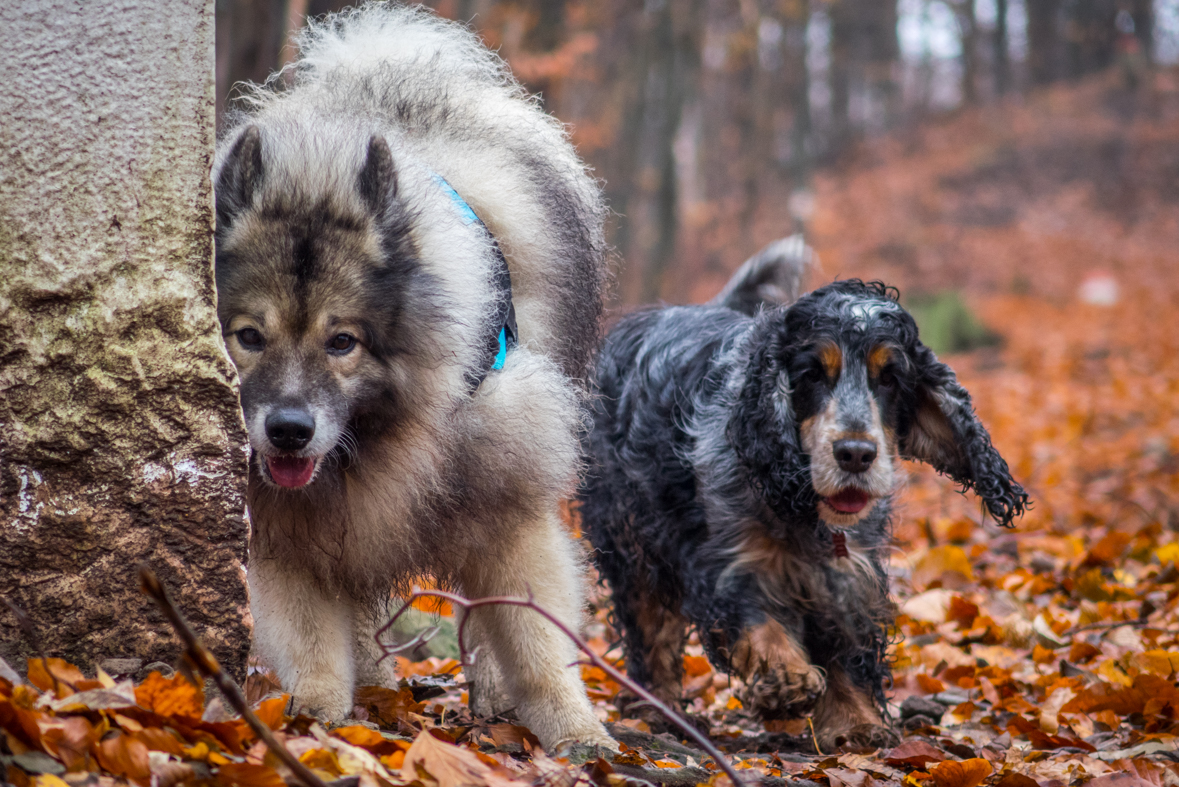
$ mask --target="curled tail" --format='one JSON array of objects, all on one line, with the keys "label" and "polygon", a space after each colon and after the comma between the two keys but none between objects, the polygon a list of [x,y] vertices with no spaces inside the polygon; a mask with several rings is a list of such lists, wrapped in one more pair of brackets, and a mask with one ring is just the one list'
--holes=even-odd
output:
[{"label": "curled tail", "polygon": [[800,233],[772,242],[742,264],[722,290],[708,304],[719,305],[752,316],[764,305],[788,305],[798,298],[806,274],[815,261],[814,251],[806,244]]},{"label": "curled tail", "polygon": [[362,71],[434,61],[438,71],[449,74],[454,80],[470,81],[502,88],[513,94],[524,94],[501,58],[483,45],[477,35],[464,25],[446,20],[420,6],[406,6],[390,3],[371,3],[317,19],[309,19],[297,39],[299,58],[295,65],[297,78],[312,81],[340,67]]}]

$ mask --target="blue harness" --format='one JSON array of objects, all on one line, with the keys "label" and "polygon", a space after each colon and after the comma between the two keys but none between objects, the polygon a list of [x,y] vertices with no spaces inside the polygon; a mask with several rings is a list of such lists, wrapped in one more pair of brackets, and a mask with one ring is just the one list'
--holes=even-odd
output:
[{"label": "blue harness", "polygon": [[518,341],[517,323],[512,296],[510,272],[504,255],[493,235],[471,207],[441,175],[433,174],[432,179],[450,199],[464,224],[468,225],[477,224],[486,234],[491,243],[497,262],[494,282],[503,297],[497,299],[488,323],[487,341],[485,346],[484,361],[478,368],[467,373],[466,378],[472,394],[492,370],[502,369],[509,349],[516,346]]}]

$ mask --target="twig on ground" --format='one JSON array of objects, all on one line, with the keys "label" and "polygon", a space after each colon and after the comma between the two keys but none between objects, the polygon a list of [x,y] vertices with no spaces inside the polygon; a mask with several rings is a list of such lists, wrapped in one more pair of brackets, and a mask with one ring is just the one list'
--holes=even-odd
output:
[{"label": "twig on ground", "polygon": [[44,669],[52,681],[53,690],[55,695],[61,697],[60,684],[64,683],[67,687],[76,692],[76,687],[67,681],[58,678],[52,670],[47,657],[42,647],[34,625],[25,612],[11,600],[5,599],[5,602],[17,620],[19,626],[33,651],[37,653],[42,663]]},{"label": "twig on ground", "polygon": [[234,680],[222,670],[214,655],[201,644],[193,631],[169,597],[167,591],[152,570],[145,566],[140,566],[141,590],[156,601],[185,647],[184,657],[201,675],[212,680],[233,709],[240,714],[250,728],[275,756],[290,769],[293,775],[307,787],[326,787],[325,783],[293,755],[252,712],[244,695]]},{"label": "twig on ground", "polygon": [[1179,629],[1167,628],[1156,625],[1144,620],[1135,620],[1095,623],[1069,629],[1061,636],[1093,631],[1106,631],[1123,627],[1131,627],[1137,629],[1150,629],[1169,634],[1179,634]]},{"label": "twig on ground", "polygon": [[476,608],[496,605],[521,607],[533,610],[545,618],[572,641],[580,651],[586,655],[589,664],[602,670],[614,681],[638,696],[681,730],[717,763],[718,767],[729,777],[735,787],[740,787],[745,783],[724,756],[706,736],[648,691],[631,680],[607,661],[596,654],[582,638],[551,613],[538,605],[530,593],[528,598],[502,596],[469,599],[447,591],[415,589],[398,612],[375,633],[375,639],[384,652],[382,659],[406,650],[406,646],[387,646],[379,639],[418,598],[429,597],[441,598],[465,611],[457,630],[457,641],[462,663],[469,666],[464,638],[465,627],[470,618],[470,612]]}]

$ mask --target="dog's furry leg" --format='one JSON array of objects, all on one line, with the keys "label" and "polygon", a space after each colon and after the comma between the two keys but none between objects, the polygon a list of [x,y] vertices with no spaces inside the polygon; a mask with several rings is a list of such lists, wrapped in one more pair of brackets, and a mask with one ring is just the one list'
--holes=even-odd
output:
[{"label": "dog's furry leg", "polygon": [[470,682],[469,705],[474,714],[481,717],[487,717],[497,715],[511,709],[513,703],[507,692],[506,685],[502,670],[497,662],[491,637],[486,624],[490,622],[487,616],[472,615],[466,627],[466,644],[473,657],[473,663],[463,669],[469,676]]},{"label": "dog's furry leg", "polygon": [[[566,636],[533,610],[508,605],[479,608],[471,613],[486,636],[520,720],[533,731],[550,753],[570,741],[613,748],[617,747],[595,715],[580,678],[575,645]],[[472,598],[501,595],[526,596],[531,593],[537,605],[554,614],[573,630],[578,630],[582,611],[582,570],[575,556],[575,546],[554,512],[520,528],[503,543],[511,549],[510,553],[478,556],[463,569],[459,580],[465,594]]]},{"label": "dog's furry leg", "polygon": [[885,722],[868,692],[855,684],[841,667],[833,664],[829,669],[826,692],[820,698],[814,713],[813,721],[818,745],[824,751],[829,753],[844,745],[867,748],[889,746],[899,743],[899,737]]},{"label": "dog's furry leg", "polygon": [[764,718],[771,719],[801,715],[813,707],[826,685],[823,672],[812,664],[804,647],[779,623],[771,618],[746,628],[731,651],[731,663],[734,670],[746,683],[746,702]]},{"label": "dog's furry leg", "polygon": [[390,603],[386,598],[373,605],[356,604],[353,609],[354,651],[356,678],[356,686],[376,686],[393,687],[397,685],[397,679],[394,669],[395,660],[391,657],[377,664],[383,653],[375,639],[375,633],[390,617]]},{"label": "dog's furry leg", "polygon": [[[677,604],[675,609],[670,608],[651,592],[647,572],[633,566],[629,576],[622,576],[622,572],[616,570],[610,578],[614,593],[614,603],[617,620],[623,631],[626,648],[627,675],[673,709],[681,709],[684,646],[686,641],[688,621],[680,612]],[[627,715],[645,720],[655,732],[673,729],[668,720],[654,708],[643,706],[633,709],[626,707],[637,698],[630,695],[619,698],[620,709]]]},{"label": "dog's furry leg", "polygon": [[349,716],[352,709],[355,672],[353,657],[353,605],[349,599],[326,594],[317,583],[305,575],[286,570],[275,560],[256,559],[250,562],[247,573],[251,610],[255,622],[254,635],[258,655],[277,672],[284,689],[292,693],[296,708],[307,708],[313,715],[335,722]]}]

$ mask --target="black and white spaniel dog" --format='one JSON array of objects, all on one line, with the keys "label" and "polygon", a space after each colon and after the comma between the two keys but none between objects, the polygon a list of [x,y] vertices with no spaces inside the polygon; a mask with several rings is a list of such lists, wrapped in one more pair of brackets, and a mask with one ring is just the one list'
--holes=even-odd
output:
[{"label": "black and white spaniel dog", "polygon": [[611,586],[616,620],[623,632],[629,675],[675,708],[680,700],[683,652],[688,626],[695,626],[714,666],[744,680],[746,705],[767,720],[811,713],[819,747],[887,745],[896,739],[884,712],[888,630],[895,618],[885,569],[899,456],[924,461],[978,494],[995,521],[1007,527],[1029,505],[1026,493],[1013,479],[953,372],[919,341],[915,320],[898,304],[896,291],[877,283],[841,280],[803,296],[789,306],[755,309],[748,296],[758,267],[747,264],[717,304],[653,309],[629,315],[612,330],[597,362],[593,428],[586,441],[592,467],[580,495],[581,516],[602,576]]}]

